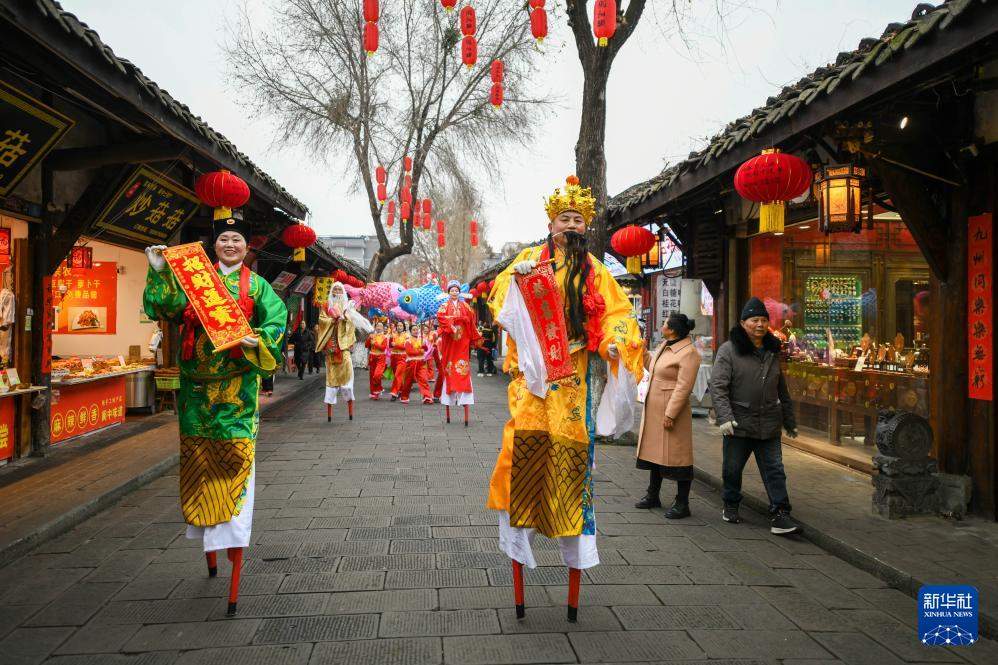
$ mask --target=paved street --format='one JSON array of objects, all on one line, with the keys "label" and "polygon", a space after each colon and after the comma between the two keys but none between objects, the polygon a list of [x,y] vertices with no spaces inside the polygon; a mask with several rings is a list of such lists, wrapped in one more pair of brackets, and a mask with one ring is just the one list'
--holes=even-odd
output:
[{"label": "paved street", "polygon": [[[632,507],[646,479],[618,449],[597,458],[596,493],[601,565],[584,573],[579,624],[565,623],[566,574],[552,541],[537,539],[541,568],[527,574],[526,620],[515,620],[508,560],[497,549],[495,516],[483,509],[485,490],[506,412],[503,381],[477,378],[472,427],[442,424],[441,408],[360,400],[355,421],[346,423],[345,407],[327,425],[319,387],[310,397],[273,408],[263,419],[258,447],[254,546],[248,549],[238,619],[225,619],[228,564],[210,581],[197,543],[183,539],[175,474],[160,478],[0,572],[0,663],[278,664],[283,663],[606,663],[699,661],[811,663],[998,662],[998,647],[991,641],[952,651],[919,647],[913,625],[914,601],[805,541],[769,536],[761,516],[749,514],[745,525],[733,526],[720,522],[717,495],[702,484],[694,487],[693,518],[674,523]],[[360,371],[355,382],[362,394],[368,376]]]}]

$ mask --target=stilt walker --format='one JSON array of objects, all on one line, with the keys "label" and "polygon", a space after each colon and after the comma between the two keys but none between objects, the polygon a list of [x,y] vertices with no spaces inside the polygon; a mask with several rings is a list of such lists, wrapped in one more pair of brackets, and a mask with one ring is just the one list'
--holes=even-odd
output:
[{"label": "stilt walker", "polygon": [[369,385],[370,389],[369,398],[373,400],[379,400],[383,391],[383,376],[386,369],[387,355],[390,339],[385,333],[384,324],[379,321],[374,325],[374,333],[366,340],[365,345],[368,351]]},{"label": "stilt walker", "polygon": [[432,357],[435,369],[435,377],[433,391],[433,398],[435,403],[439,403],[441,399],[445,376],[440,350],[441,346],[441,338],[437,321],[432,321],[432,327],[430,343],[434,346],[434,351]]},{"label": "stilt walker", "polygon": [[[180,359],[180,389],[178,407],[180,438],[180,501],[188,539],[202,539],[209,576],[217,576],[217,552],[225,549],[232,564],[228,615],[236,614],[243,549],[250,544],[254,500],[255,446],[259,420],[258,400],[261,378],[273,373],[283,360],[280,348],[288,317],[286,307],[267,282],[242,263],[247,253],[248,225],[226,208],[220,208],[228,217],[214,221],[214,250],[219,262],[214,268],[253,328],[253,336],[247,337],[235,349],[216,352],[198,317],[163,256],[164,245],[145,249],[150,266],[143,296],[145,313],[152,319],[167,319],[183,325]],[[213,267],[195,265],[199,260],[184,265],[198,271],[210,271]]]},{"label": "stilt walker", "polygon": [[347,402],[349,420],[353,420],[354,394],[354,377],[351,350],[356,341],[357,332],[373,332],[373,327],[356,309],[356,305],[347,298],[343,284],[335,281],[331,287],[325,310],[320,312],[316,348],[316,352],[326,353],[326,386],[324,400],[327,412],[327,422],[331,422],[333,406],[341,399]]},{"label": "stilt walker", "polygon": [[406,355],[406,344],[409,336],[405,322],[399,320],[395,325],[395,331],[390,337],[390,357],[389,361],[393,374],[392,385],[390,390],[391,394],[391,401],[397,401],[403,376],[405,371]]},{"label": "stilt walker", "polygon": [[[636,382],[642,371],[643,346],[630,301],[602,263],[586,252],[586,228],[594,215],[595,201],[588,188],[581,188],[574,177],[547,200],[546,209],[550,221],[548,243],[523,250],[507,270],[498,275],[488,303],[497,321],[510,336],[504,368],[511,376],[508,392],[511,416],[504,429],[501,449],[491,479],[487,508],[499,511],[499,548],[512,559],[516,615],[523,618],[522,566],[536,567],[532,542],[537,531],[558,541],[564,563],[569,567],[568,621],[577,621],[581,570],[598,565],[592,483],[595,407],[589,394],[594,370],[605,360],[616,377],[629,372]],[[611,381],[603,397],[613,399],[622,382]]]},{"label": "stilt walker", "polygon": [[468,427],[470,406],[474,404],[474,394],[472,385],[470,357],[471,349],[481,343],[475,313],[467,303],[462,301],[461,284],[455,280],[448,282],[447,299],[438,310],[437,316],[440,339],[441,371],[443,382],[440,402],[445,405],[446,421],[450,423],[450,406],[462,406],[464,413],[464,425]]},{"label": "stilt walker", "polygon": [[429,371],[427,367],[429,357],[433,349],[427,345],[422,335],[421,327],[417,324],[413,324],[410,329],[410,335],[406,344],[406,360],[404,372],[400,388],[399,399],[403,404],[408,404],[412,386],[414,382],[417,384],[424,404],[432,404],[432,397],[428,382]]}]

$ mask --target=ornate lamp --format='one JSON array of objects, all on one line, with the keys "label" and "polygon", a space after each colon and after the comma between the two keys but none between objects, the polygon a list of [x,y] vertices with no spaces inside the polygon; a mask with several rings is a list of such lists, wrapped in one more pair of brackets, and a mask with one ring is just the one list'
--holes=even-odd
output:
[{"label": "ornate lamp", "polygon": [[867,171],[861,167],[848,164],[827,166],[823,168],[816,184],[819,207],[819,228],[825,233],[854,231],[863,222],[862,193]]}]

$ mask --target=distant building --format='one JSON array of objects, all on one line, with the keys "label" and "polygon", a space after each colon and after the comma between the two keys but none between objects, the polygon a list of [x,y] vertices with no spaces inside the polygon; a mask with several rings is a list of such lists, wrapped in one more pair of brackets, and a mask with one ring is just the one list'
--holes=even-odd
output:
[{"label": "distant building", "polygon": [[362,265],[366,270],[379,248],[377,237],[372,235],[358,235],[356,236],[320,236],[318,239],[328,250]]}]

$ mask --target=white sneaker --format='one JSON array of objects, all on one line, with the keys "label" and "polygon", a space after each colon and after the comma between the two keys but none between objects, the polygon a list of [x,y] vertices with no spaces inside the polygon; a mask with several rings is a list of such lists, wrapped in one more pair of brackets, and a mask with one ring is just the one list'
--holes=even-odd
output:
[{"label": "white sneaker", "polygon": [[485,376],[481,373],[478,373],[477,375],[478,377],[482,377]]}]

